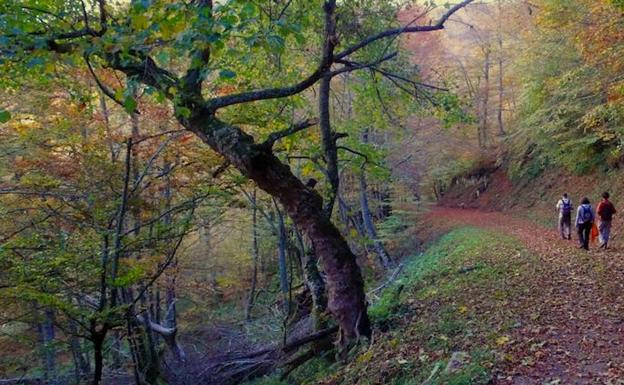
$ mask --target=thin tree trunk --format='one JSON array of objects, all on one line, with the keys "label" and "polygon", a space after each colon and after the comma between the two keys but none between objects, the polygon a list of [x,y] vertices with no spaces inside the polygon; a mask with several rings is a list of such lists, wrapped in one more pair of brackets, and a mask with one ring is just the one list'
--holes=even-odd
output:
[{"label": "thin tree trunk", "polygon": [[503,100],[504,96],[503,77],[503,50],[502,27],[502,11],[501,0],[498,0],[498,27],[497,31],[498,45],[498,97],[498,112],[497,116],[499,129],[499,135],[501,136],[505,135],[503,123]]},{"label": "thin tree trunk", "polygon": [[201,217],[200,232],[199,234],[202,250],[207,260],[211,261],[209,274],[208,275],[208,283],[213,295],[214,302],[217,303],[221,300],[222,294],[217,281],[217,270],[216,257],[213,257],[211,250],[211,244],[210,221],[205,215]]},{"label": "thin tree trunk", "polygon": [[[177,257],[175,257],[171,263],[167,277],[166,299],[165,304],[166,311],[164,321],[164,326],[171,328],[177,328],[176,290],[177,267],[178,263]],[[171,196],[172,198],[170,173],[171,171],[171,163],[165,159],[163,170],[166,179],[165,188],[163,193],[166,204],[165,209],[167,212],[164,217],[163,222],[167,229],[171,226],[173,221],[170,213],[168,212],[171,206]]]},{"label": "thin tree trunk", "polygon": [[484,84],[482,92],[482,100],[481,116],[480,129],[479,144],[481,148],[485,147],[487,143],[488,115],[489,99],[489,90],[490,86],[489,82],[490,70],[490,49],[486,48],[484,51],[484,66],[483,70],[484,74]]},{"label": "thin tree trunk", "polygon": [[356,231],[359,236],[363,238],[367,235],[363,225],[359,219],[353,214],[353,210],[345,200],[339,195],[338,197],[339,209],[345,225],[348,229],[350,223]]},{"label": "thin tree trunk", "polygon": [[321,79],[319,89],[319,124],[321,135],[322,148],[326,163],[326,173],[330,186],[330,190],[325,200],[324,210],[326,217],[331,218],[335,201],[339,190],[338,153],[336,145],[336,141],[331,128],[330,109],[331,75],[327,75]]},{"label": "thin tree trunk", "polygon": [[251,318],[251,314],[254,302],[257,283],[259,251],[258,243],[257,212],[257,193],[255,188],[252,195],[252,265],[253,265],[250,291],[245,311],[245,320],[249,321]]},{"label": "thin tree trunk", "polygon": [[76,378],[80,379],[81,376],[88,375],[91,371],[91,366],[83,354],[82,349],[80,345],[80,341],[76,335],[78,334],[78,328],[76,325],[76,321],[69,319],[68,328],[70,335],[69,340],[69,344],[76,369]]},{"label": "thin tree trunk", "polygon": [[112,336],[112,346],[111,350],[112,362],[112,367],[116,369],[121,368],[122,364],[122,359],[120,351],[121,351],[121,338],[118,331],[113,331]]},{"label": "thin tree trunk", "polygon": [[93,381],[93,385],[99,385],[101,381],[103,370],[103,345],[105,336],[105,332],[96,332],[92,334],[92,341],[94,352],[94,366]]},{"label": "thin tree trunk", "polygon": [[[320,79],[319,90],[319,126],[321,137],[321,143],[326,165],[326,171],[330,186],[330,190],[325,202],[324,211],[329,220],[332,215],[334,205],[339,188],[338,153],[336,145],[336,139],[331,127],[330,106],[330,99],[332,75],[328,72]],[[324,2],[325,18],[325,23],[323,51],[323,57],[329,59],[333,58],[335,46],[338,43],[336,17],[335,13],[336,7],[336,0],[328,0]]]},{"label": "thin tree trunk", "polygon": [[55,317],[53,309],[45,308],[43,312],[43,321],[38,326],[43,352],[44,370],[44,377],[49,384],[56,384],[57,373],[56,372],[56,353],[54,345],[55,339],[54,321]]},{"label": "thin tree trunk", "polygon": [[285,314],[290,314],[290,309],[289,292],[290,288],[288,276],[287,262],[286,255],[287,235],[284,217],[276,201],[274,201],[275,208],[278,219],[278,265],[280,285],[280,290],[282,294],[283,304],[283,309]]},{"label": "thin tree trunk", "polygon": [[112,163],[116,163],[117,158],[117,154],[114,148],[114,142],[110,125],[109,113],[106,102],[106,97],[101,90],[99,93],[100,104],[104,121],[109,149]]},{"label": "thin tree trunk", "polygon": [[364,225],[366,229],[368,237],[372,242],[380,263],[383,268],[386,269],[390,268],[392,264],[392,260],[388,254],[382,242],[379,238],[374,224],[368,201],[367,190],[367,186],[365,170],[361,170],[359,177],[360,191],[360,203]]},{"label": "thin tree trunk", "polygon": [[76,370],[76,377],[79,381],[82,376],[88,375],[91,371],[90,364],[83,354],[79,338],[77,337],[78,331],[77,323],[73,320],[71,318],[68,322],[68,330],[70,334],[69,341]]}]

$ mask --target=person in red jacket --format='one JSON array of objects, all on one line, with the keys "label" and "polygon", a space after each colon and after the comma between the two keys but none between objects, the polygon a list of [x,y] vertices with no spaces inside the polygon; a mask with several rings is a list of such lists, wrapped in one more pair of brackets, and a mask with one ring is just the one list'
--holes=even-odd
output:
[{"label": "person in red jacket", "polygon": [[601,197],[603,198],[597,207],[597,214],[600,219],[599,228],[599,232],[600,248],[608,249],[608,244],[612,221],[612,216],[616,213],[616,209],[609,199],[610,196],[608,192],[604,192]]}]

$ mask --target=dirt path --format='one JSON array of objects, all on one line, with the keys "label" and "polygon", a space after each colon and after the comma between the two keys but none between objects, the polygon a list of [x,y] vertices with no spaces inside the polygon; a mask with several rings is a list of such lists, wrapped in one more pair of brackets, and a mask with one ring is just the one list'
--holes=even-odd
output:
[{"label": "dirt path", "polygon": [[513,298],[513,305],[519,309],[522,322],[512,331],[511,342],[505,349],[503,363],[496,374],[495,383],[508,385],[542,384],[624,384],[624,284],[624,254],[616,241],[612,250],[578,250],[576,241],[561,240],[553,229],[548,229],[525,220],[498,213],[446,208],[436,208],[428,214],[428,222],[438,230],[459,225],[470,225],[494,230],[517,237],[540,258],[539,266],[535,266],[523,282],[538,289],[539,298]]}]

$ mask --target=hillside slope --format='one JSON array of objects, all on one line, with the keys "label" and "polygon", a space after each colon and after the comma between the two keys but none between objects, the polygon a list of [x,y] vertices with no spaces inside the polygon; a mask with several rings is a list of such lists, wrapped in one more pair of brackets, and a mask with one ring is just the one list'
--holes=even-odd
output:
[{"label": "hillside slope", "polygon": [[[485,211],[493,211],[510,212],[517,216],[528,217],[536,222],[553,227],[556,225],[556,214],[555,205],[563,193],[568,192],[575,206],[580,202],[581,198],[587,196],[595,208],[603,191],[609,191],[613,202],[618,208],[620,202],[624,202],[624,176],[621,171],[612,171],[608,173],[597,172],[586,175],[574,175],[559,169],[550,169],[534,178],[526,178],[512,182],[508,176],[504,167],[489,166],[480,168],[461,176],[455,178],[439,203],[440,206],[473,208]],[[616,216],[614,220],[614,226],[615,232],[624,225],[624,218]]]},{"label": "hillside slope", "polygon": [[585,253],[576,249],[574,242],[559,240],[553,231],[528,219],[501,213],[436,207],[427,215],[422,234],[431,237],[446,234],[423,254],[409,259],[402,276],[379,295],[369,295],[374,302],[370,313],[377,326],[372,345],[353,350],[350,363],[342,368],[319,359],[295,372],[290,382],[278,382],[272,379],[261,380],[265,384],[299,383],[304,384],[498,384],[513,385],[546,384],[614,384],[624,377],[624,357],[620,354],[624,341],[624,299],[619,294],[624,291],[624,261],[618,251]]}]

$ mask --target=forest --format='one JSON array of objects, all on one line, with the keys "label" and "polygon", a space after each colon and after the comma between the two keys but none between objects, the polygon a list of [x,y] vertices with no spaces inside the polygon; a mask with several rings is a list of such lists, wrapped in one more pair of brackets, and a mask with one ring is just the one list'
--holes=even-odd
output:
[{"label": "forest", "polygon": [[[616,210],[624,188],[624,0],[0,0],[0,385],[184,385],[279,385],[302,384],[487,385],[624,384],[624,242],[619,235],[624,223]],[[583,232],[583,223],[594,223],[601,248]],[[610,192],[614,216],[603,213]],[[585,219],[585,198],[593,217]],[[568,216],[568,236],[561,218]]]}]

